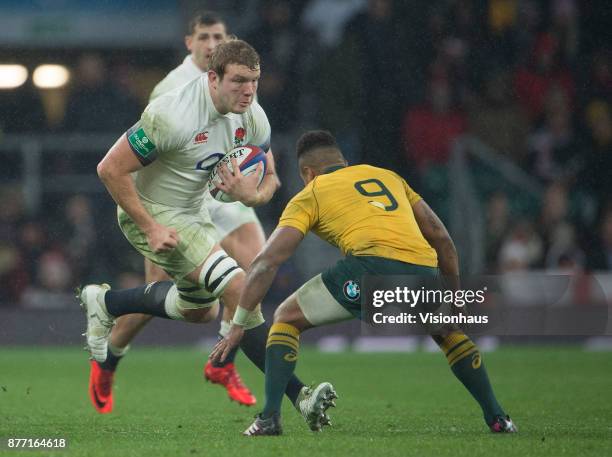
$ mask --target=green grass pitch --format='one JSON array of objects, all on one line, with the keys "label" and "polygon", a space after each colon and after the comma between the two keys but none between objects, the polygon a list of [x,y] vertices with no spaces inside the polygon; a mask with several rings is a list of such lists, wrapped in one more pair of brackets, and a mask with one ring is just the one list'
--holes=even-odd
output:
[{"label": "green grass pitch", "polygon": [[[484,425],[479,408],[451,373],[442,354],[362,354],[354,353],[324,354],[308,349],[301,352],[297,372],[305,382],[330,380],[339,393],[338,408],[330,410],[334,426],[317,435],[312,433],[286,401],[283,413],[285,434],[281,437],[247,438],[240,436],[260,407],[249,409],[230,402],[221,387],[203,382],[201,371],[205,353],[189,349],[148,349],[135,347],[125,359],[116,377],[115,412],[104,416],[95,413],[87,397],[88,366],[86,353],[74,349],[26,348],[0,348],[0,436],[5,442],[7,437],[66,437],[70,443],[66,450],[0,450],[0,455],[115,456],[264,456],[276,454],[288,457],[321,455],[448,456],[612,456],[612,356],[608,353],[589,353],[570,348],[506,348],[483,356],[498,397],[521,429],[517,435],[492,435]],[[263,402],[263,378],[241,355],[238,361],[243,378]]]}]

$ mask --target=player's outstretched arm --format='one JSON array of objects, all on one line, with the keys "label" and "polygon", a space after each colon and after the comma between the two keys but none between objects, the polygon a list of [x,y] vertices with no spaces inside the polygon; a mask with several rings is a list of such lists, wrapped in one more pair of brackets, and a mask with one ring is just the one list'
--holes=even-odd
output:
[{"label": "player's outstretched arm", "polygon": [[131,173],[144,167],[132,151],[125,135],[122,135],[110,149],[97,167],[98,175],[115,201],[130,217],[145,234],[152,250],[158,252],[175,248],[178,241],[178,236],[175,230],[158,224],[144,208],[137,194]]},{"label": "player's outstretched arm", "polygon": [[211,353],[211,361],[223,361],[232,348],[238,345],[244,332],[244,322],[248,320],[249,315],[263,299],[273,281],[279,267],[283,263],[294,253],[304,236],[302,232],[292,227],[278,227],[272,234],[259,254],[252,263],[246,277],[246,282],[239,301],[233,320],[233,324],[227,336],[218,342]]},{"label": "player's outstretched arm", "polygon": [[454,244],[446,228],[443,223],[425,201],[421,199],[412,206],[416,221],[422,234],[436,252],[438,257],[438,263],[441,274],[447,279],[451,279],[455,282],[454,286],[458,288],[459,269],[457,252]]},{"label": "player's outstretched arm", "polygon": [[304,237],[303,233],[297,229],[292,227],[277,227],[251,265],[247,274],[245,286],[241,295],[239,306],[249,311],[254,310],[257,304],[261,302],[269,289],[281,264],[291,257]]}]

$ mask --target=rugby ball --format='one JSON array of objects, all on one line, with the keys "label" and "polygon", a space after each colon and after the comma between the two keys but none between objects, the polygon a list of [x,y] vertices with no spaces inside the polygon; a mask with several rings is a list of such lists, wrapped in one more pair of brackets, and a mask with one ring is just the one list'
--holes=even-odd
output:
[{"label": "rugby ball", "polygon": [[231,172],[233,171],[232,164],[232,159],[235,159],[238,166],[242,174],[246,176],[256,172],[258,164],[261,162],[263,163],[263,170],[258,185],[261,183],[266,172],[267,165],[265,152],[260,147],[253,145],[243,145],[235,148],[228,152],[214,167],[209,177],[208,184],[208,188],[211,195],[215,200],[226,203],[236,201],[227,194],[216,187],[215,183],[221,182],[218,170],[225,163]]}]

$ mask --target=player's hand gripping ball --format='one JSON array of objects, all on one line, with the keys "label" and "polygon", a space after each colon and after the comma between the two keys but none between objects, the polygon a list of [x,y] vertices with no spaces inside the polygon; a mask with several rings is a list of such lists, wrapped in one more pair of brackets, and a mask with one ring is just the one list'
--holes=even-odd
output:
[{"label": "player's hand gripping ball", "polygon": [[257,146],[253,145],[246,145],[237,147],[228,152],[216,165],[209,176],[208,184],[208,188],[213,198],[221,202],[229,203],[235,201],[227,194],[215,186],[215,183],[220,183],[221,179],[219,175],[219,168],[225,163],[231,172],[233,172],[232,161],[234,158],[243,176],[248,176],[256,172],[259,163],[263,162],[263,169],[258,184],[261,184],[266,172],[267,165],[265,152]]}]

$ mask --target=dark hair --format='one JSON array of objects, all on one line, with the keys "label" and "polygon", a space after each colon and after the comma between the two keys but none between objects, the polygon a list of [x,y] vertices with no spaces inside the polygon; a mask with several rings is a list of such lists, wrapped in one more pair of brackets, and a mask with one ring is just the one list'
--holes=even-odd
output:
[{"label": "dark hair", "polygon": [[187,30],[187,34],[190,35],[194,33],[197,27],[201,25],[210,26],[217,24],[222,24],[227,28],[225,21],[217,14],[211,11],[197,11],[190,20],[188,24]]},{"label": "dark hair", "polygon": [[340,149],[333,135],[329,131],[323,130],[313,130],[305,133],[297,140],[296,149],[298,159],[311,150],[318,148],[332,148],[337,149],[340,153]]},{"label": "dark hair", "polygon": [[219,44],[215,49],[211,55],[209,69],[217,73],[222,80],[227,66],[231,64],[246,65],[249,69],[254,70],[258,68],[260,64],[260,58],[258,54],[252,46],[242,40],[236,39]]}]

